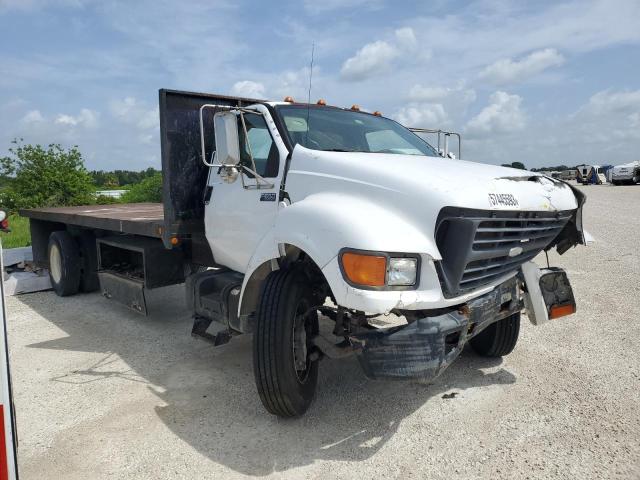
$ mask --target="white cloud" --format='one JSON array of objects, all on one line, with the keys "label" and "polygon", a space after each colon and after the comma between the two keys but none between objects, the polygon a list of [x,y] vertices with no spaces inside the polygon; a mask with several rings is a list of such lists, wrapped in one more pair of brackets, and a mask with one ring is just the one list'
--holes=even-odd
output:
[{"label": "white cloud", "polygon": [[398,46],[407,50],[413,49],[417,44],[417,40],[414,32],[412,28],[408,27],[404,27],[395,31],[395,35]]},{"label": "white cloud", "polygon": [[514,83],[522,81],[534,76],[549,68],[559,66],[563,64],[565,60],[563,56],[556,50],[551,48],[536,51],[518,61],[510,59],[501,59],[488,66],[479,74],[479,78],[486,80],[494,84],[499,85]]},{"label": "white cloud", "polygon": [[121,100],[114,100],[110,102],[109,107],[111,114],[125,124],[134,126],[140,130],[158,129],[159,123],[159,107],[150,108],[138,102],[136,98],[132,97],[126,97]]},{"label": "white cloud", "polygon": [[440,128],[448,123],[448,116],[442,104],[437,103],[433,104],[425,103],[423,104],[414,104],[400,108],[393,117],[400,123],[408,127],[427,128]]},{"label": "white cloud", "polygon": [[628,112],[632,114],[640,111],[640,90],[632,91],[621,91],[617,92],[609,90],[605,90],[597,93],[590,97],[588,104],[581,110],[596,114],[602,114],[619,112],[621,113]]},{"label": "white cloud", "polygon": [[44,121],[44,118],[39,110],[31,110],[24,115],[21,120],[22,123],[27,124],[40,123]]},{"label": "white cloud", "polygon": [[247,80],[243,80],[235,83],[232,87],[231,91],[233,95],[242,96],[252,98],[262,99],[265,98],[265,86],[261,83],[253,81]]},{"label": "white cloud", "polygon": [[[572,136],[584,144],[602,143],[604,151],[621,147],[615,143],[629,141],[636,145],[640,137],[640,90],[630,91],[619,91],[605,90],[592,95],[587,103],[573,114],[568,116],[569,129],[571,129]],[[638,156],[636,148],[633,155]]]},{"label": "white cloud", "polygon": [[139,117],[137,123],[138,128],[142,130],[155,129],[159,128],[159,107],[154,107],[156,108],[149,109],[143,112]]},{"label": "white cloud", "polygon": [[342,78],[348,80],[357,81],[389,71],[394,60],[404,55],[408,58],[412,57],[413,61],[428,59],[430,56],[430,51],[420,52],[416,52],[416,48],[418,44],[413,28],[405,27],[395,31],[393,39],[388,41],[384,40],[379,40],[365,45],[353,56],[347,59],[343,64],[340,73]]},{"label": "white cloud", "polygon": [[133,97],[126,97],[121,100],[115,100],[110,103],[110,108],[113,115],[117,117],[123,118],[127,117],[132,110],[136,108],[136,99]]},{"label": "white cloud", "polygon": [[431,102],[440,101],[449,98],[454,98],[465,104],[469,104],[476,100],[476,95],[475,90],[468,88],[466,89],[462,83],[457,86],[452,87],[434,86],[425,86],[417,84],[412,87],[409,92],[409,100],[416,102]]},{"label": "white cloud", "polygon": [[516,131],[524,128],[526,122],[526,118],[524,113],[521,109],[522,98],[517,95],[508,93],[501,91],[497,91],[490,96],[490,104],[468,122],[466,130],[471,134],[478,133],[503,133]]},{"label": "white cloud", "polygon": [[78,115],[74,116],[66,114],[58,114],[54,121],[55,124],[72,127],[80,126],[88,128],[93,128],[97,127],[99,114],[91,109],[83,108]]},{"label": "white cloud", "polygon": [[351,80],[363,80],[371,75],[389,70],[391,61],[397,57],[399,53],[397,49],[385,41],[377,41],[365,45],[352,57],[346,60],[341,69],[341,76],[346,79]]}]

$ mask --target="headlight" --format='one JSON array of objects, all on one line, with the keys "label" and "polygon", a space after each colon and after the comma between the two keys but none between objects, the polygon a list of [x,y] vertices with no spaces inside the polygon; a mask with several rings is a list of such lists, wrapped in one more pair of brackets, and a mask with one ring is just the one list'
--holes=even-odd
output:
[{"label": "headlight", "polygon": [[398,254],[391,254],[380,252],[372,252],[344,249],[339,256],[341,270],[346,281],[353,286],[366,289],[409,288],[416,287],[419,267],[419,256],[393,256]]},{"label": "headlight", "polygon": [[417,273],[417,258],[390,258],[388,270],[387,283],[390,286],[408,286],[415,285]]},{"label": "headlight", "polygon": [[1,222],[6,219],[6,215],[7,216],[5,211],[4,210],[0,210],[0,222]]}]

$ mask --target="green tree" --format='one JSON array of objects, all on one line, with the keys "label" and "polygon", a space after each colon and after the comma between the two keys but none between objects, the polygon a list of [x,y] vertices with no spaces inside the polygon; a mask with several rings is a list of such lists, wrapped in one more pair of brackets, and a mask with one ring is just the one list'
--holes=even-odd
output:
[{"label": "green tree", "polygon": [[526,170],[526,168],[524,164],[516,161],[517,162],[512,162],[511,167],[514,168],[519,169]]},{"label": "green tree", "polygon": [[104,185],[103,183],[105,189],[114,189],[118,187],[119,187],[119,182],[118,178],[114,173],[110,172],[105,175]]},{"label": "green tree", "polygon": [[0,174],[8,176],[13,178],[3,193],[3,204],[10,209],[78,205],[93,203],[93,186],[91,177],[85,168],[81,154],[76,145],[66,150],[58,144],[51,144],[46,148],[40,145],[23,144],[18,140],[13,140],[13,147],[9,149],[10,155],[0,158]]},{"label": "green tree", "polygon": [[123,203],[154,202],[162,202],[162,174],[157,172],[146,178],[139,183],[131,186],[130,188],[121,198]]}]

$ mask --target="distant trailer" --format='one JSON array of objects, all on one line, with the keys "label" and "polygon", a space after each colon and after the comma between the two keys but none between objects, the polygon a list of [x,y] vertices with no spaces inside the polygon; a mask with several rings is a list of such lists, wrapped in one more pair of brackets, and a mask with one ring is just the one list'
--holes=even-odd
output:
[{"label": "distant trailer", "polygon": [[627,184],[635,184],[640,182],[640,161],[637,161],[622,165],[615,166],[611,170],[611,181],[614,185]]},{"label": "distant trailer", "polygon": [[600,184],[607,183],[603,168],[598,165],[588,165],[584,164],[576,166],[575,177],[577,182],[585,185],[596,184],[594,185]]}]

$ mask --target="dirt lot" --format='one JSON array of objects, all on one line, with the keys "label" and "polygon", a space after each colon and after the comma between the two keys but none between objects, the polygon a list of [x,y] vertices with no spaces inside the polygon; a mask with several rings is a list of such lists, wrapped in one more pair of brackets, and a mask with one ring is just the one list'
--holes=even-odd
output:
[{"label": "dirt lot", "polygon": [[[585,187],[588,197],[584,224],[597,241],[587,248],[574,249],[560,258],[553,254],[550,262],[566,267],[574,286],[579,311],[576,315],[536,329],[526,321],[516,350],[502,361],[487,361],[467,352],[433,384],[368,381],[355,360],[322,362],[318,398],[304,419],[283,421],[264,413],[253,384],[250,337],[241,337],[218,349],[190,337],[190,326],[181,288],[164,289],[149,296],[152,315],[145,319],[95,294],[60,299],[50,292],[8,298],[9,334],[20,445],[19,457],[23,479],[172,478],[237,478],[245,476],[292,478],[640,478],[640,255],[639,186],[617,187]],[[456,391],[454,399],[442,396]]]}]

